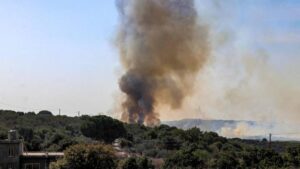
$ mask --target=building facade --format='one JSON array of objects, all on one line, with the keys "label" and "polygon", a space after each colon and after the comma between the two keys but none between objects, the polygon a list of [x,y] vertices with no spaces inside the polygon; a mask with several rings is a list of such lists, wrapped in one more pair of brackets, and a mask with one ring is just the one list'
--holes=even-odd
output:
[{"label": "building facade", "polygon": [[61,152],[25,152],[24,149],[24,145],[23,140],[19,139],[18,140],[17,131],[13,130],[10,130],[8,134],[8,139],[6,140],[0,140],[0,169],[48,169],[51,162],[55,161],[60,158],[62,158],[64,154]]}]

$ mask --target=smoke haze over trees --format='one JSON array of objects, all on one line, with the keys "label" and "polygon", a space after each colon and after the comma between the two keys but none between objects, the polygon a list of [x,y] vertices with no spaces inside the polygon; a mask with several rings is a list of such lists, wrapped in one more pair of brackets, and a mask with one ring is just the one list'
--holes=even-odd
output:
[{"label": "smoke haze over trees", "polygon": [[[148,115],[150,125],[159,123],[159,119],[169,120],[187,118],[217,119],[255,121],[259,124],[251,132],[254,136],[269,132],[280,133],[294,133],[298,131],[300,84],[297,52],[293,53],[283,49],[290,45],[283,43],[274,49],[275,44],[270,43],[270,39],[286,35],[273,33],[263,24],[270,24],[276,21],[282,21],[278,14],[286,14],[291,3],[287,2],[274,3],[274,11],[263,5],[257,9],[267,13],[271,23],[267,23],[264,17],[260,18],[259,14],[251,5],[247,6],[239,5],[234,2],[217,1],[183,1],[172,5],[173,1],[149,1],[119,0],[117,2],[120,15],[120,25],[118,39],[120,58],[124,73],[119,82],[121,90],[125,95],[122,101],[122,120],[129,122],[138,122],[147,124]],[[235,130],[240,131],[250,127],[240,124],[240,128],[224,129],[224,134],[233,135]],[[245,19],[241,16],[237,15],[240,8],[245,8],[245,14],[250,20]],[[188,49],[197,49],[195,54],[193,50],[178,49],[176,43]],[[241,27],[233,27],[232,22],[238,22]],[[190,31],[181,31],[193,28],[197,28],[198,32]],[[283,11],[279,10],[282,4],[286,4]],[[183,75],[181,70],[186,70],[188,76]],[[148,10],[154,11],[159,11],[147,15]],[[261,25],[256,25],[255,17]],[[190,21],[194,24],[181,24]],[[187,37],[183,40],[177,41],[181,37]],[[195,33],[201,36],[191,37]],[[183,55],[184,51],[192,55]],[[195,56],[196,62],[191,56]],[[189,67],[193,70],[189,73]],[[184,66],[189,64],[188,69]],[[294,136],[300,138],[299,134]],[[175,62],[180,61],[181,65]],[[266,37],[270,38],[267,42]],[[197,42],[195,46],[193,42]]]}]

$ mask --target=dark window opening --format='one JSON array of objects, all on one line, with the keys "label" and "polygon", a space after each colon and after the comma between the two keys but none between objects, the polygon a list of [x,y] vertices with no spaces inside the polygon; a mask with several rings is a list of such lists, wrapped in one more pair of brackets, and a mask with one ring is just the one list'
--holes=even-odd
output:
[{"label": "dark window opening", "polygon": [[30,164],[25,164],[25,169],[40,169],[40,164],[36,163],[28,163]]}]

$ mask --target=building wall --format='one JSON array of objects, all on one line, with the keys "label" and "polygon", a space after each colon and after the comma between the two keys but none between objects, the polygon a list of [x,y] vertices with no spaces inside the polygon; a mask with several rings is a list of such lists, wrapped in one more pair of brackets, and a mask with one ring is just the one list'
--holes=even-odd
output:
[{"label": "building wall", "polygon": [[22,152],[20,149],[22,143],[19,141],[1,141],[0,144],[0,169],[19,169],[20,160],[20,156]]},{"label": "building wall", "polygon": [[[21,169],[29,169],[28,168],[32,169],[31,167],[32,165],[34,169],[35,169],[34,167],[38,166],[38,168],[36,169],[48,169],[49,167],[50,162],[54,161],[49,159],[50,158],[38,157],[27,157],[25,158],[21,158]],[[27,168],[26,167],[27,165]]]},{"label": "building wall", "polygon": [[17,133],[15,130],[11,130],[8,136],[9,140],[0,140],[0,169],[48,169],[50,163],[56,161],[58,157],[62,157],[62,155],[58,153],[58,154],[45,153],[45,154],[41,152],[40,154],[38,151],[38,155],[33,156],[28,153],[23,153],[24,148],[23,141],[18,139]]}]

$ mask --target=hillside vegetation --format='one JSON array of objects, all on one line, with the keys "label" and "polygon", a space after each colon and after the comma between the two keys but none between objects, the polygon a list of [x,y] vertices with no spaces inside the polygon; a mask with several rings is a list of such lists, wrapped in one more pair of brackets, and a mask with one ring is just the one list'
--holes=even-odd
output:
[{"label": "hillside vegetation", "polygon": [[[71,150],[67,150],[67,152],[74,150],[76,152],[73,145],[84,144],[91,144],[97,142],[102,142],[102,144],[111,144],[116,138],[120,138],[119,140],[123,151],[142,157],[146,157],[152,159],[162,159],[164,162],[163,168],[168,169],[183,169],[187,168],[196,169],[201,168],[208,169],[221,168],[219,169],[256,168],[295,168],[300,166],[300,144],[297,142],[278,142],[271,144],[278,149],[269,149],[268,144],[266,140],[258,141],[253,141],[237,139],[229,139],[219,136],[213,132],[204,132],[197,128],[193,128],[186,130],[179,129],[175,127],[171,127],[166,125],[162,125],[152,128],[136,124],[126,124],[106,116],[84,116],[78,117],[54,116],[50,113],[45,112],[35,113],[27,113],[1,110],[0,113],[0,135],[1,139],[5,139],[9,129],[18,129],[20,137],[24,139],[26,144],[25,146],[28,151],[63,151],[67,149],[71,146]],[[123,166],[127,166],[134,165],[137,160],[131,158],[122,162]],[[121,167],[116,164],[111,166]],[[82,145],[77,147],[82,149]]]}]

